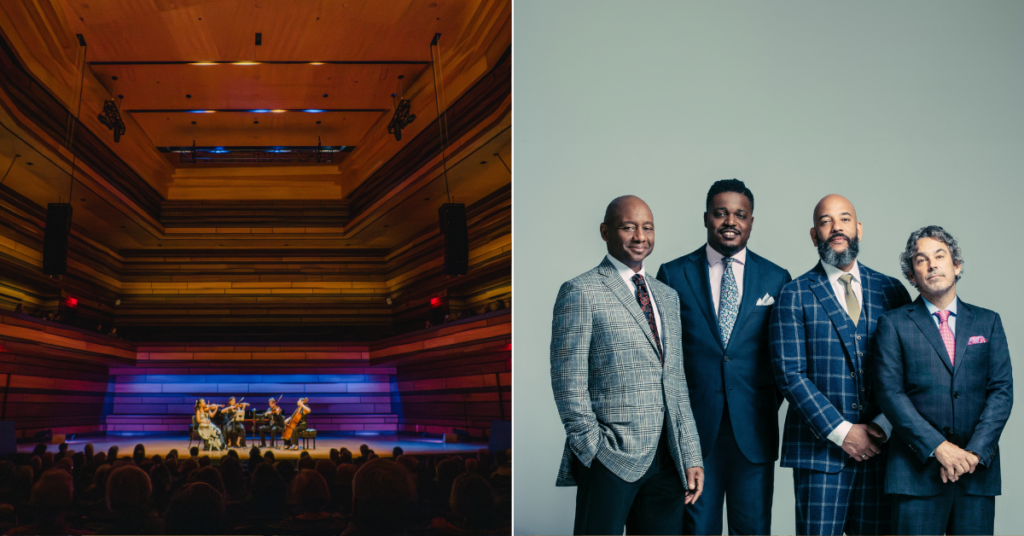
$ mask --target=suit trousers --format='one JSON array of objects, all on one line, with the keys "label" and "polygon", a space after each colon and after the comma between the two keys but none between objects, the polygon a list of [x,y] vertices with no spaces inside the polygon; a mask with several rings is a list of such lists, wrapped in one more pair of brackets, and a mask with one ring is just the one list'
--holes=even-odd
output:
[{"label": "suit trousers", "polygon": [[771,534],[771,513],[774,485],[774,462],[760,463],[751,463],[740,450],[737,444],[728,410],[726,406],[714,447],[704,460],[705,481],[702,495],[696,503],[686,506],[683,519],[683,534],[689,535],[722,534],[723,522],[723,500],[727,509],[729,534]]},{"label": "suit trousers", "polygon": [[874,534],[892,534],[890,497],[884,494],[885,465],[887,460],[887,451],[883,452],[863,462],[849,461],[839,473],[828,473],[807,469],[794,468],[793,472],[796,501],[796,524],[797,534],[810,535]]},{"label": "suit trousers", "polygon": [[892,494],[893,534],[908,535],[940,534],[963,535],[990,535],[994,533],[994,513],[995,497],[971,495],[965,494],[957,483],[948,483],[943,485],[942,491],[939,495],[927,497]]},{"label": "suit trousers", "polygon": [[578,485],[574,529],[574,535],[599,534],[622,534],[625,526],[627,534],[680,534],[685,492],[684,485],[670,453],[667,441],[667,428],[664,426],[654,459],[646,472],[638,481],[631,483],[625,481],[610,471],[595,457],[588,469],[573,455],[573,475]]},{"label": "suit trousers", "polygon": [[270,436],[270,445],[274,447],[275,438],[280,435],[282,429],[276,425],[276,422],[271,424],[265,424],[259,427],[260,439],[260,446],[262,447],[266,446],[266,439],[268,432]]}]

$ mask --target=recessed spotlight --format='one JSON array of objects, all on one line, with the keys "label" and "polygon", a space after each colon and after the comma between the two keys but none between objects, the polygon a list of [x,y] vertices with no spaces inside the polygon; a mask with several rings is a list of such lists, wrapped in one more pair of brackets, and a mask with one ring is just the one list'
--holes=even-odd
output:
[{"label": "recessed spotlight", "polygon": [[117,81],[118,79],[118,77],[116,76],[112,76],[112,80]]},{"label": "recessed spotlight", "polygon": [[424,198],[425,201],[429,201],[431,198],[429,197]]},{"label": "recessed spotlight", "polygon": [[319,124],[317,125],[321,124],[321,121],[317,120],[319,121],[316,121],[316,124]]},{"label": "recessed spotlight", "polygon": [[192,97],[192,95],[190,94],[186,94],[186,98],[191,99]]},{"label": "recessed spotlight", "polygon": [[390,226],[386,225],[383,225],[384,228],[388,228]]},{"label": "recessed spotlight", "polygon": [[196,125],[196,121],[192,121],[191,123],[192,125]]},{"label": "recessed spotlight", "polygon": [[252,123],[257,125],[260,123],[258,122],[260,121],[256,120]]},{"label": "recessed spotlight", "polygon": [[27,164],[28,166],[32,166],[35,165],[31,162],[28,162]]},{"label": "recessed spotlight", "polygon": [[81,203],[82,202],[84,202],[87,200],[84,198],[80,198]]},{"label": "recessed spotlight", "polygon": [[482,165],[487,164],[487,161],[481,161],[480,164]]},{"label": "recessed spotlight", "polygon": [[125,97],[121,94],[119,94],[118,97],[119,99],[123,99]]},{"label": "recessed spotlight", "polygon": [[327,98],[328,96],[328,94],[323,94],[323,98]]}]

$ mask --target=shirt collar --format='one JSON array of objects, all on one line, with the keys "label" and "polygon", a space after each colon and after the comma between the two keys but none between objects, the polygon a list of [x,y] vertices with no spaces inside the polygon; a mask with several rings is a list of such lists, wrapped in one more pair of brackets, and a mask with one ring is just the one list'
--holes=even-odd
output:
[{"label": "shirt collar", "polygon": [[[958,298],[954,295],[954,300],[947,306],[945,310],[949,311],[953,317],[957,315],[957,310]],[[936,312],[940,311],[940,309],[922,296],[922,300],[923,300],[930,315],[934,315]]]},{"label": "shirt collar", "polygon": [[635,272],[623,263],[609,254],[606,254],[607,259],[610,261],[620,275],[625,280],[631,280],[634,275],[639,274],[646,279],[645,271],[645,267],[642,265],[639,272]]},{"label": "shirt collar", "polygon": [[[721,262],[724,256],[709,245],[706,245],[707,262],[709,267],[713,266]],[[745,265],[747,250],[748,249],[744,248],[732,256],[731,257],[737,264]]]},{"label": "shirt collar", "polygon": [[840,269],[822,261],[821,264],[824,269],[829,280],[832,284],[836,284],[841,276],[845,273],[849,273],[853,276],[853,280],[861,284],[861,278],[859,270],[859,262],[855,260],[853,266],[849,272],[844,272]]}]

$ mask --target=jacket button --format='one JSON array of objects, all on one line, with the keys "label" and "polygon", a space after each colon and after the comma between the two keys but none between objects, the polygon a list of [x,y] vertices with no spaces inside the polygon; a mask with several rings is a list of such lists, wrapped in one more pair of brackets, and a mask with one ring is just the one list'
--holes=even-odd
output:
[{"label": "jacket button", "polygon": [[721,394],[723,393],[723,389],[722,388],[718,388],[720,389],[717,389],[717,394]]},{"label": "jacket button", "polygon": [[856,378],[856,374],[855,372],[851,372],[851,377],[855,379]]},{"label": "jacket button", "polygon": [[852,405],[852,409],[856,410],[858,406],[856,403],[853,403]]},{"label": "jacket button", "polygon": [[858,409],[861,410],[863,410],[863,405],[858,405]]},{"label": "jacket button", "polygon": [[860,386],[860,391],[863,392],[865,391],[865,387],[864,386]]},{"label": "jacket button", "polygon": [[855,339],[859,341],[860,339],[861,341],[861,337],[860,335],[856,335]]},{"label": "jacket button", "polygon": [[958,398],[959,396],[959,395],[958,391],[954,391],[953,396],[954,398]]},{"label": "jacket button", "polygon": [[860,375],[861,373],[863,376],[863,370],[861,367],[858,371]]},{"label": "jacket button", "polygon": [[727,362],[729,361],[729,357],[728,356],[724,356],[724,361]]}]

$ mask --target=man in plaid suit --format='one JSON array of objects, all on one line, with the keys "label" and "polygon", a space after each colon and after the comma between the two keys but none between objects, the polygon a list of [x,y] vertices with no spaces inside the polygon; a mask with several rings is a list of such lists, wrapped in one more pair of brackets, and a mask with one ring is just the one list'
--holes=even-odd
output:
[{"label": "man in plaid suit", "polygon": [[886,451],[885,445],[892,428],[876,403],[872,380],[874,363],[871,343],[879,315],[910,302],[909,295],[902,283],[856,262],[863,230],[852,204],[840,195],[828,195],[816,205],[810,235],[822,262],[784,287],[772,313],[770,334],[776,382],[790,405],[784,427],[781,466],[793,468],[798,534],[884,534],[890,533],[891,508],[883,492]]},{"label": "man in plaid suit", "polygon": [[578,486],[573,534],[621,534],[627,525],[629,534],[680,534],[684,504],[698,500],[703,486],[703,467],[699,440],[689,403],[680,338],[680,309],[677,292],[645,273],[643,262],[654,247],[654,218],[647,204],[633,195],[616,198],[608,207],[600,229],[609,251],[598,267],[562,284],[554,308],[551,348],[551,380],[556,404],[567,435],[556,486]]},{"label": "man in plaid suit", "polygon": [[878,347],[877,381],[879,405],[892,423],[897,436],[890,449],[885,486],[893,501],[893,530],[895,534],[994,534],[994,497],[1002,492],[998,441],[1009,416],[1012,404],[1012,371],[1006,336],[998,313],[960,301],[955,288],[964,263],[958,242],[940,226],[927,226],[912,233],[900,258],[902,271],[921,294],[915,302],[885,314],[879,319],[876,339]]}]

